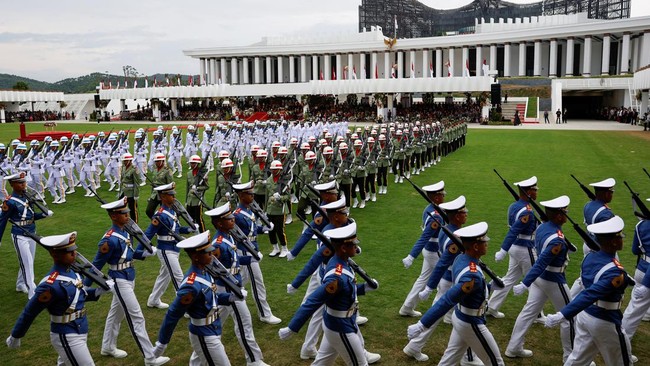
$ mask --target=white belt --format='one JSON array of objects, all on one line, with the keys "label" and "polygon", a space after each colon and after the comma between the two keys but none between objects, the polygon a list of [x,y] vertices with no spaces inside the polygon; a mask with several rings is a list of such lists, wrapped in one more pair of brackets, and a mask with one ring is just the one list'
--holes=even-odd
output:
[{"label": "white belt", "polygon": [[233,267],[235,268],[230,268],[229,270],[231,274],[236,275],[240,273],[240,267]]},{"label": "white belt", "polygon": [[558,273],[564,273],[566,268],[566,265],[559,267],[551,266],[547,266],[545,270],[549,272]]},{"label": "white belt", "polygon": [[355,314],[357,311],[358,307],[356,304],[347,310],[337,310],[326,307],[326,310],[328,314],[334,317],[341,318],[349,318]]},{"label": "white belt", "polygon": [[218,312],[213,312],[213,313],[205,318],[191,318],[190,320],[192,325],[199,326],[206,326],[210,325],[216,321],[219,317],[219,316]]},{"label": "white belt", "polygon": [[34,223],[34,220],[24,220],[20,221],[15,221],[15,224],[19,226],[25,226],[30,225]]},{"label": "white belt", "polygon": [[618,310],[621,308],[622,302],[623,301],[613,302],[601,300],[598,300],[593,304],[601,308],[608,310]]},{"label": "white belt", "polygon": [[69,314],[59,315],[50,315],[51,322],[61,324],[69,323],[86,315],[86,309],[84,308],[82,309]]},{"label": "white belt", "polygon": [[646,262],[650,262],[650,258],[646,255],[642,255],[641,257],[640,255],[640,259],[646,261]]},{"label": "white belt", "polygon": [[438,238],[431,238],[430,237],[429,242],[438,243]]},{"label": "white belt", "polygon": [[174,236],[168,235],[157,235],[157,239],[159,240],[168,241],[174,241],[176,240]]},{"label": "white belt", "polygon": [[109,265],[109,269],[112,270],[117,271],[126,269],[132,267],[132,261],[129,261],[127,262],[115,264],[111,264]]},{"label": "white belt", "polygon": [[469,316],[483,316],[486,310],[486,307],[484,306],[478,309],[469,308],[461,305],[458,305],[457,309],[462,313]]},{"label": "white belt", "polygon": [[534,235],[530,235],[518,234],[517,237],[517,239],[528,240],[534,240]]},{"label": "white belt", "polygon": [[135,186],[134,184],[124,184],[124,187],[127,188],[131,188]]}]

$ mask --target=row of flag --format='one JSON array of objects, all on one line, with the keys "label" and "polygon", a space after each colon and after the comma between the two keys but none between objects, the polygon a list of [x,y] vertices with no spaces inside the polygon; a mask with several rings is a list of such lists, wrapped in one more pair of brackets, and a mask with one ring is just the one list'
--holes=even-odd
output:
[{"label": "row of flag", "polygon": [[[204,77],[198,76],[196,78],[196,83],[194,75],[189,75],[187,79],[187,83],[183,84],[180,76],[176,78],[176,82],[168,77],[163,81],[158,82],[156,77],[153,80],[152,87],[161,87],[180,86],[184,85],[188,86],[201,85],[206,85],[207,73]],[[118,79],[114,85],[112,79],[107,82],[102,79],[100,82],[100,89],[124,89],[129,88],[129,79],[125,78],[122,85]],[[149,79],[144,77],[142,87],[147,88],[150,86]],[[138,88],[139,81],[136,77],[131,84],[132,88]],[[217,83],[221,84],[221,78],[219,78]]]}]

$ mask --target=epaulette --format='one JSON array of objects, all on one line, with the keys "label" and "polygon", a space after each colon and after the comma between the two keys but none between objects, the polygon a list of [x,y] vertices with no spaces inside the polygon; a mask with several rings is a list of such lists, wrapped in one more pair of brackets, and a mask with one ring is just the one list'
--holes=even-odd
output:
[{"label": "epaulette", "polygon": [[114,231],[115,230],[111,229],[109,231],[108,230],[104,236],[104,238],[109,238],[112,234]]},{"label": "epaulette", "polygon": [[623,270],[624,268],[620,262],[619,262],[617,258],[613,258],[613,262],[616,266],[618,268]]},{"label": "epaulette", "polygon": [[234,214],[239,214],[241,212],[241,208],[237,208],[234,212]]},{"label": "epaulette", "polygon": [[470,272],[475,273],[477,272],[477,268],[476,263],[472,262],[470,262],[469,269]]},{"label": "epaulette", "polygon": [[564,239],[564,235],[562,231],[560,229],[559,231],[558,229],[557,234],[560,239]]},{"label": "epaulette", "polygon": [[221,244],[223,240],[223,237],[224,236],[220,235],[216,238],[216,242],[219,244]]},{"label": "epaulette", "polygon": [[197,275],[196,272],[192,272],[188,277],[186,283],[191,285],[194,284],[195,279]]},{"label": "epaulette", "polygon": [[338,277],[339,276],[342,274],[343,268],[342,264],[337,264],[336,268],[335,269],[335,273]]},{"label": "epaulette", "polygon": [[53,284],[58,276],[59,274],[59,272],[57,271],[55,271],[51,273],[46,281],[46,283],[51,284]]}]

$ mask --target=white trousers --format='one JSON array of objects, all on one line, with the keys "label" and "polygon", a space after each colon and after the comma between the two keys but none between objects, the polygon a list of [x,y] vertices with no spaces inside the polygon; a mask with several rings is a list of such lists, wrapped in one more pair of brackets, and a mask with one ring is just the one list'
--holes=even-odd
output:
[{"label": "white trousers", "polygon": [[182,173],[182,169],[181,156],[179,151],[178,153],[170,154],[169,158],[168,159],[168,165],[172,170],[173,171],[178,173]]},{"label": "white trousers", "polygon": [[243,266],[242,279],[242,284],[245,285],[250,281],[252,294],[257,307],[259,317],[267,317],[273,314],[272,313],[267,300],[265,284],[259,263],[260,262],[252,261],[250,265]]},{"label": "white trousers", "polygon": [[[312,353],[317,351],[319,339],[322,333],[323,325],[322,323],[324,306],[321,306],[312,316],[309,321],[304,341],[301,348],[301,352],[307,354]],[[302,302],[303,304],[309,296],[320,286],[321,281],[318,269],[311,277],[308,287]]]},{"label": "white trousers", "polygon": [[351,366],[364,366],[368,365],[365,353],[364,341],[360,331],[358,330],[354,333],[341,333],[330,330],[324,324],[322,324],[324,336],[317,354],[316,358],[311,366],[327,366],[334,365],[337,357],[341,356],[346,365]]},{"label": "white trousers", "polygon": [[126,319],[127,324],[136,343],[143,355],[145,359],[155,358],[153,351],[153,347],[146,330],[145,320],[138,301],[134,292],[134,282],[122,279],[116,277],[113,296],[111,304],[106,320],[102,343],[102,349],[107,350],[113,350],[117,348],[117,341],[122,320]]},{"label": "white trousers", "polygon": [[25,236],[12,234],[12,238],[14,243],[14,248],[18,258],[19,267],[16,284],[16,290],[19,291],[26,289],[28,293],[28,298],[30,298],[34,295],[36,286],[34,279],[34,263],[36,243],[30,238]]},{"label": "white trousers", "polygon": [[[524,349],[525,336],[528,330],[544,306],[547,300],[550,300],[556,311],[562,310],[571,300],[568,286],[564,283],[548,281],[541,278],[537,278],[530,287],[527,301],[516,320],[507,349],[513,351],[518,351]],[[566,360],[568,356],[571,352],[574,335],[574,326],[573,321],[569,322],[563,322],[560,326],[560,332],[563,350],[563,360]]]},{"label": "white trousers", "polygon": [[[639,325],[647,311],[650,309],[650,294],[648,294],[643,298],[637,299],[633,295],[624,312],[622,323],[622,327],[630,339],[633,337]],[[637,269],[634,278],[636,282],[635,286],[642,286],[642,281],[645,273]]]},{"label": "white trousers", "polygon": [[[53,174],[48,178],[47,183],[47,187],[52,197],[58,197],[65,198],[65,191],[63,179],[61,176],[54,176]],[[59,193],[57,195],[57,189]]]},{"label": "white trousers", "polygon": [[535,249],[516,245],[513,245],[508,252],[509,254],[509,265],[507,273],[502,279],[504,285],[503,289],[493,285],[494,290],[489,300],[488,304],[489,308],[497,311],[501,307],[512,287],[520,281],[520,279],[528,273],[537,258],[537,254]]},{"label": "white trousers", "polygon": [[575,319],[576,329],[576,333],[573,350],[564,364],[565,366],[582,365],[588,365],[598,352],[603,358],[605,365],[612,366],[625,366],[632,365],[631,358],[631,349],[630,340],[624,329],[613,323],[594,317],[583,311],[578,314]]},{"label": "white trousers", "polygon": [[94,179],[94,172],[89,170],[82,169],[80,173],[79,178],[81,184],[84,189],[88,189],[89,185],[93,190],[96,190],[96,187]]},{"label": "white trousers", "polygon": [[[156,252],[161,264],[159,272],[148,300],[147,304],[153,306],[161,303],[161,298],[167,289],[170,282],[172,282],[175,291],[177,291],[183,279],[183,273],[179,261],[179,253],[171,250],[159,250]],[[173,278],[173,283],[170,274],[172,274]]]},{"label": "white trousers", "polygon": [[420,301],[418,294],[420,291],[424,290],[431,275],[436,265],[440,258],[437,252],[433,252],[423,249],[422,252],[423,262],[421,271],[418,277],[414,283],[404,302],[403,307],[411,309],[415,309]]},{"label": "white trousers", "polygon": [[107,180],[112,183],[113,182],[117,182],[119,177],[118,178],[119,170],[117,167],[117,162],[114,162],[112,158],[111,160],[106,166],[104,171],[104,175]]},{"label": "white trousers", "polygon": [[93,366],[94,362],[87,346],[87,334],[61,334],[51,332],[50,337],[52,345],[59,355],[57,362],[57,366]]},{"label": "white trousers", "polygon": [[39,170],[39,172],[37,173],[31,173],[32,181],[28,182],[28,186],[30,187],[40,194],[43,194],[44,190],[43,181],[43,177]]},{"label": "white trousers", "polygon": [[[234,324],[235,333],[240,345],[244,351],[247,362],[253,363],[263,359],[262,351],[256,341],[253,330],[250,312],[244,300],[238,300],[228,306],[224,306],[221,313],[222,325],[226,322],[228,318],[232,315]],[[218,286],[218,290],[222,292],[227,290],[221,286]]]},{"label": "white trousers", "polygon": [[190,333],[189,334],[190,342],[194,351],[191,356],[189,362],[189,366],[229,366],[231,365],[222,342],[221,341],[221,336],[200,336]]},{"label": "white trousers", "polygon": [[493,336],[485,324],[473,324],[462,321],[454,314],[452,317],[452,332],[448,344],[443,356],[437,366],[452,365],[458,365],[468,348],[471,348],[485,365],[500,366],[505,365],[500,353],[498,346]]}]

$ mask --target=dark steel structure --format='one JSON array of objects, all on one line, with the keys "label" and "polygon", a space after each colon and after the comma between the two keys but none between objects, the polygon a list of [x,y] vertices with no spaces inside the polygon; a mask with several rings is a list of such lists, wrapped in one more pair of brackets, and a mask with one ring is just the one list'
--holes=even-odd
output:
[{"label": "dark steel structure", "polygon": [[483,18],[487,21],[491,18],[516,18],[546,15],[569,14],[581,12],[586,12],[589,18],[596,19],[618,19],[630,17],[630,0],[546,0],[535,3],[521,4],[498,0],[475,0],[465,6],[454,9],[443,10],[431,8],[415,0],[362,0],[359,10],[359,32],[372,26],[381,26],[386,36],[393,36],[395,32],[395,16],[398,24],[397,38],[413,38],[439,36],[452,32],[463,34],[474,32],[475,20]]}]

